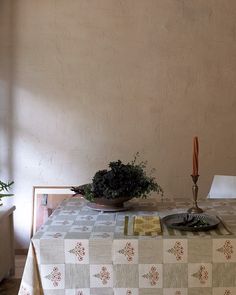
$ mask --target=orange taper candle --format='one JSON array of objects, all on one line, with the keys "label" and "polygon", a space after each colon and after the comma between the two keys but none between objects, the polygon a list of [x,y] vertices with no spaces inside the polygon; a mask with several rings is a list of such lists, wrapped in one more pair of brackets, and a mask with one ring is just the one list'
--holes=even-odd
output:
[{"label": "orange taper candle", "polygon": [[198,176],[198,165],[199,167],[198,158],[199,150],[198,137],[194,137],[193,140],[193,171],[192,175],[196,176],[197,174]]}]

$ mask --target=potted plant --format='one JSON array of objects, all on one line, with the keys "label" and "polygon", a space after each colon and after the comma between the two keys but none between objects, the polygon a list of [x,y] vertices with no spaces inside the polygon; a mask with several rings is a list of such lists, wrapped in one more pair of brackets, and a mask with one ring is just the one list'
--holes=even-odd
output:
[{"label": "potted plant", "polygon": [[[1,202],[1,198],[6,197],[12,196],[14,195],[9,193],[8,194],[9,190],[13,184],[14,183],[13,181],[5,183],[4,182],[0,180],[0,206],[3,205],[2,200]],[[5,192],[7,193],[4,193]]]},{"label": "potted plant", "polygon": [[154,170],[153,168],[149,176],[145,170],[147,162],[138,162],[137,160],[139,155],[137,153],[133,161],[125,164],[120,160],[109,163],[109,169],[101,170],[97,171],[94,176],[91,183],[71,188],[75,193],[83,195],[85,199],[97,204],[95,209],[118,209],[123,207],[123,203],[133,198],[146,198],[152,192],[156,192],[159,194],[163,195],[163,191],[160,185],[156,182],[154,177],[151,175]]}]

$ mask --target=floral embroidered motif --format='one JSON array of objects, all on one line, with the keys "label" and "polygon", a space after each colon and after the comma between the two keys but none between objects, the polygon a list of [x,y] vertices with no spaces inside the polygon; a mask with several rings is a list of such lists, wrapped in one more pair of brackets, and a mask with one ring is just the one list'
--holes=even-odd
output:
[{"label": "floral embroidered motif", "polygon": [[127,242],[124,248],[118,251],[118,253],[123,254],[129,262],[133,261],[133,258],[135,254],[134,248],[133,248],[131,243],[129,242]]},{"label": "floral embroidered motif", "polygon": [[181,260],[184,253],[184,249],[182,245],[181,246],[181,242],[177,241],[176,242],[174,246],[174,247],[171,248],[167,250],[167,252],[173,254],[176,258],[177,261]]},{"label": "floral embroidered motif", "polygon": [[70,222],[66,220],[59,222],[60,221],[56,222],[62,225],[66,225],[70,224]]},{"label": "floral embroidered motif", "polygon": [[85,249],[82,244],[81,242],[77,242],[75,248],[74,248],[70,250],[69,249],[69,253],[71,253],[75,255],[78,259],[80,261],[82,261],[85,255]]},{"label": "floral embroidered motif", "polygon": [[59,283],[61,280],[61,273],[58,268],[59,267],[54,267],[52,271],[49,275],[45,276],[45,278],[51,281],[52,281],[54,287],[57,287]]},{"label": "floral embroidered motif", "polygon": [[208,271],[207,271],[205,266],[200,266],[200,267],[199,271],[191,275],[194,277],[198,279],[199,279],[199,280],[201,284],[205,284],[208,279]]},{"label": "floral embroidered motif", "polygon": [[48,237],[57,238],[63,237],[62,236],[62,234],[60,233],[57,233],[53,234],[47,234]]},{"label": "floral embroidered motif", "polygon": [[89,227],[85,226],[84,226],[80,228],[82,229],[80,230],[85,231],[89,231]]},{"label": "floral embroidered motif", "polygon": [[29,293],[28,291],[25,287],[21,286],[20,293],[20,295],[30,295],[30,291]]},{"label": "floral embroidered motif", "polygon": [[149,281],[152,286],[156,285],[159,279],[159,274],[156,267],[154,266],[152,266],[149,272],[141,276],[144,278],[149,280]]},{"label": "floral embroidered motif", "polygon": [[56,233],[52,236],[55,238],[58,238],[62,236],[62,234],[60,233]]},{"label": "floral embroidered motif", "polygon": [[70,215],[71,214],[76,214],[76,211],[72,210],[62,210],[62,214]]},{"label": "floral embroidered motif", "polygon": [[110,234],[106,233],[103,233],[99,234],[94,234],[95,237],[100,237],[106,239],[104,238],[109,238],[110,236]]},{"label": "floral embroidered motif", "polygon": [[231,256],[233,253],[233,246],[229,240],[226,240],[223,246],[217,249],[217,251],[224,254],[227,260],[230,260],[232,256]]},{"label": "floral embroidered motif", "polygon": [[87,226],[82,226],[74,227],[74,225],[71,231],[75,230],[76,231],[80,231],[85,232],[89,231],[90,228]]},{"label": "floral embroidered motif", "polygon": [[231,291],[228,289],[226,289],[224,295],[232,295]]},{"label": "floral embroidered motif", "polygon": [[94,275],[94,277],[99,278],[102,282],[103,285],[106,285],[110,279],[110,274],[105,266],[104,265],[101,269],[100,273]]},{"label": "floral embroidered motif", "polygon": [[106,221],[98,223],[101,225],[105,225],[110,226],[114,225],[114,222],[110,221]]},{"label": "floral embroidered motif", "polygon": [[82,217],[81,218],[81,219],[89,221],[94,220],[94,217],[92,216],[84,216]]}]

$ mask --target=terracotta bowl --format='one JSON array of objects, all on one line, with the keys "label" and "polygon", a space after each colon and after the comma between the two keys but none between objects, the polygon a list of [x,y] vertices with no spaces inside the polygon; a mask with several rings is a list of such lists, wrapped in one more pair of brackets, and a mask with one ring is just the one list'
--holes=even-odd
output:
[{"label": "terracotta bowl", "polygon": [[124,203],[132,199],[134,197],[123,197],[121,198],[113,199],[99,198],[95,198],[92,203],[91,201],[88,205],[90,208],[97,210],[108,211],[117,211],[126,210],[126,207],[124,207]]}]

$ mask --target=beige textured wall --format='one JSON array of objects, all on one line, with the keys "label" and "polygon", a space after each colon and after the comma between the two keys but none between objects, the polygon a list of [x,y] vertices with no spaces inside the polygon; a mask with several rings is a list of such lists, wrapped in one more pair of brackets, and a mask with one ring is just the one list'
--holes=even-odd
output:
[{"label": "beige textured wall", "polygon": [[31,218],[32,185],[56,185],[77,184],[89,181],[96,170],[104,167],[108,161],[119,159],[130,160],[135,152],[139,151],[152,167],[157,167],[156,175],[168,196],[191,196],[191,183],[189,175],[192,170],[192,137],[198,134],[200,143],[200,195],[206,197],[214,173],[236,175],[236,82],[236,0],[231,0],[85,0],[0,0],[0,67],[1,177],[14,177],[17,209],[15,216],[17,247],[27,247]]}]

